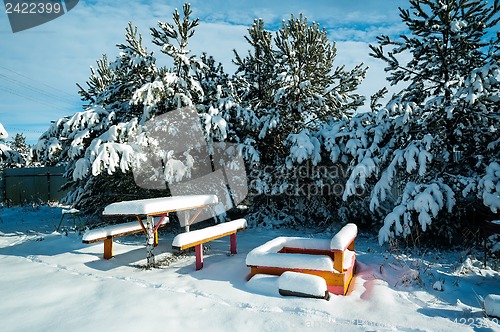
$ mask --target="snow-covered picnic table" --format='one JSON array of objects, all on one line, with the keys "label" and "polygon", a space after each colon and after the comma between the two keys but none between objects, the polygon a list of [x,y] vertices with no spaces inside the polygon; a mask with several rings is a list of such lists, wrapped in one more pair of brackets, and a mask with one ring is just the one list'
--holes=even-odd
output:
[{"label": "snow-covered picnic table", "polygon": [[[184,225],[188,231],[190,225],[193,223],[202,211],[204,209],[218,204],[218,199],[216,195],[187,195],[180,196],[156,198],[139,200],[125,201],[113,203],[105,207],[102,215],[111,216],[135,216],[141,226],[145,228],[147,236],[147,265],[151,267],[154,263],[154,256],[153,252],[154,244],[154,235],[170,212],[174,212],[190,210],[194,210],[194,214],[184,221]],[[141,220],[141,216],[147,216],[147,222],[144,226]],[[160,217],[155,224],[155,217]]]},{"label": "snow-covered picnic table", "polygon": [[103,212],[103,215],[112,216],[122,216],[126,215],[141,216],[147,216],[154,217],[168,215],[169,212],[198,209],[197,213],[186,223],[189,225],[194,221],[199,214],[199,212],[205,208],[218,204],[218,199],[216,195],[186,195],[182,196],[166,197],[118,202],[106,206]]}]

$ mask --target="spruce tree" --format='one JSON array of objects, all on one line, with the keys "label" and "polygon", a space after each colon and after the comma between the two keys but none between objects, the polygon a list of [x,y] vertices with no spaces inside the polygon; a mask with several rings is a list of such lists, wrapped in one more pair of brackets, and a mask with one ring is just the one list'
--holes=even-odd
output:
[{"label": "spruce tree", "polygon": [[21,156],[24,161],[23,165],[28,165],[31,161],[31,147],[27,144],[26,143],[26,138],[23,134],[17,133],[13,140],[10,142],[8,144],[12,150],[17,152]]},{"label": "spruce tree", "polygon": [[[394,84],[407,81],[410,85],[397,94],[383,109],[358,116],[341,128],[341,139],[336,139],[334,146],[350,158],[350,175],[344,195],[346,201],[354,200],[354,193],[359,189],[369,192],[370,208],[375,219],[384,222],[378,236],[381,243],[397,236],[420,238],[422,232],[431,237],[435,236],[458,241],[465,226],[475,232],[480,221],[497,218],[500,209],[499,136],[499,59],[498,16],[500,9],[497,0],[490,6],[484,1],[452,0],[410,0],[410,10],[400,9],[402,18],[411,33],[394,40],[382,35],[377,46],[371,46],[373,56],[387,62],[388,81]],[[408,64],[401,63],[403,53],[411,54]]]}]

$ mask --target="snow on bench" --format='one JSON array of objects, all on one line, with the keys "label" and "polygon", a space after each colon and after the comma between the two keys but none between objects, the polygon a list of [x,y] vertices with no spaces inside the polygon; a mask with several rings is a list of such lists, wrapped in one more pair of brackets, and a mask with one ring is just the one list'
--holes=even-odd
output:
[{"label": "snow on bench", "polygon": [[236,220],[227,222],[197,230],[179,234],[173,239],[172,246],[174,249],[183,250],[188,248],[195,247],[196,261],[196,270],[200,270],[203,266],[203,244],[226,236],[230,236],[230,248],[231,254],[236,254],[236,232],[243,230],[247,227],[247,223],[245,219],[238,219]]},{"label": "snow on bench", "polygon": [[332,239],[330,245],[330,249],[335,252],[334,263],[334,267],[336,270],[343,271],[346,269],[346,266],[350,266],[354,253],[354,241],[357,235],[358,230],[356,224],[350,223],[344,226]]},{"label": "snow on bench", "polygon": [[309,297],[329,300],[329,294],[326,282],[323,278],[319,276],[289,271],[285,271],[278,279],[279,293],[284,296],[288,296]]},{"label": "snow on bench", "polygon": [[[127,235],[142,232],[146,232],[143,224],[136,221],[130,222],[106,226],[101,228],[93,229],[85,232],[82,238],[82,243],[89,244],[104,241],[104,258],[109,259],[113,257],[113,238]],[[160,223],[159,227],[166,225],[169,221],[168,217],[164,217]],[[158,235],[156,231],[154,241],[156,246],[158,243]]]},{"label": "snow on bench", "polygon": [[329,250],[329,239],[318,239],[295,237],[277,237],[256,248],[249,252],[246,258],[246,266],[266,266],[282,268],[295,268],[334,272],[333,263],[333,259],[325,255],[303,254],[288,253],[283,252],[283,248],[296,249],[325,251]]},{"label": "snow on bench", "polygon": [[342,228],[339,232],[335,234],[330,243],[330,249],[333,251],[343,251],[347,249],[357,235],[357,227],[354,223],[349,223]]},{"label": "snow on bench", "polygon": [[[314,270],[340,273],[351,266],[354,254],[354,252],[346,249],[342,259],[342,268],[338,269],[334,269],[334,263],[333,254],[327,255],[329,251],[335,251],[330,248],[331,239],[319,239],[295,237],[278,237],[252,250],[246,257],[246,266],[269,266],[283,268],[292,268]],[[310,252],[310,254],[305,253],[298,255],[295,249],[299,251]]]}]

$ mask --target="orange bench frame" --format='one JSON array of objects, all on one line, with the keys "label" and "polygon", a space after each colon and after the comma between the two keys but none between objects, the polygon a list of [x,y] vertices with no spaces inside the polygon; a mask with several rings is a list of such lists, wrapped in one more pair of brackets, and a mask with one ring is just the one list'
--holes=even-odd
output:
[{"label": "orange bench frame", "polygon": [[[113,247],[113,240],[114,238],[143,232],[147,235],[146,229],[141,219],[137,217],[138,222],[138,227],[135,229],[110,235],[103,237],[96,238],[91,240],[82,240],[82,243],[86,244],[90,244],[98,242],[103,242],[104,246],[103,259],[110,259],[114,256]],[[158,228],[166,226],[166,223],[162,223],[163,218],[158,225],[158,227],[154,232],[154,246],[156,247],[159,241],[158,232]],[[111,227],[111,225],[106,227]]]},{"label": "orange bench frame", "polygon": [[318,255],[325,255],[330,257],[333,261],[334,271],[342,271],[340,272],[334,272],[310,269],[292,268],[285,268],[269,266],[264,266],[246,265],[250,268],[250,272],[247,277],[247,281],[257,274],[267,274],[279,276],[286,271],[290,271],[314,275],[322,277],[326,281],[328,292],[338,295],[346,295],[349,286],[355,271],[356,255],[354,254],[348,268],[344,269],[343,264],[346,250],[354,251],[355,247],[355,237],[352,238],[347,247],[342,250],[335,249],[331,250],[305,249],[300,248],[284,247],[277,253],[307,254]]}]

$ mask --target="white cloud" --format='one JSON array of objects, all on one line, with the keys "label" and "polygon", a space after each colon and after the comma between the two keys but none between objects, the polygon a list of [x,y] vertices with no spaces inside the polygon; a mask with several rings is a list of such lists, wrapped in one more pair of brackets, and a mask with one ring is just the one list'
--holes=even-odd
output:
[{"label": "white cloud", "polygon": [[332,40],[339,41],[362,41],[370,43],[375,45],[377,36],[383,35],[387,35],[392,37],[400,35],[406,33],[406,26],[402,23],[396,23],[388,25],[385,24],[360,26],[356,27],[350,26],[344,26],[337,28],[329,29],[329,35]]}]

